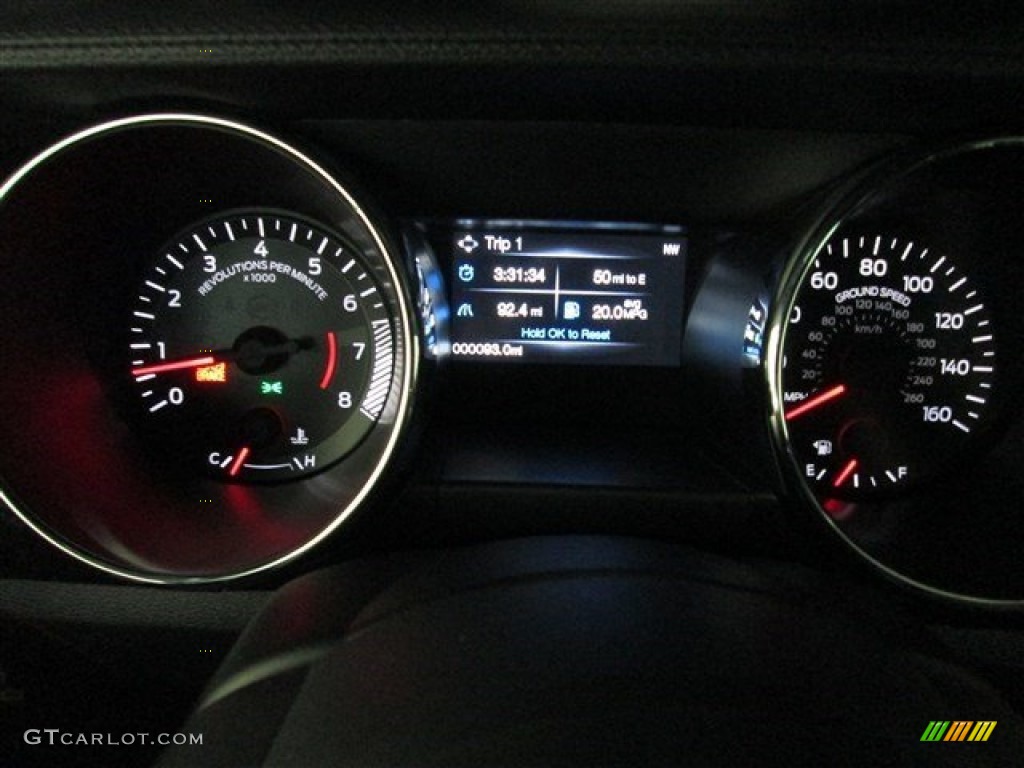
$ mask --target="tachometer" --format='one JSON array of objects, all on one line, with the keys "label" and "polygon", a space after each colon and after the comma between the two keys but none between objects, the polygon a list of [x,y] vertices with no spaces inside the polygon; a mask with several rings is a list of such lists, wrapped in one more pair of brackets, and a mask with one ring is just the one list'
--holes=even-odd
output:
[{"label": "tachometer", "polygon": [[956,458],[986,415],[996,371],[996,341],[984,296],[956,259],[956,255],[931,248],[929,244],[884,233],[836,234],[821,248],[798,288],[783,347],[782,396],[789,444],[807,484],[826,497],[859,498],[891,494],[942,472]]},{"label": "tachometer", "polygon": [[[5,279],[0,282],[0,323],[21,323],[6,375],[0,377],[0,433],[25,436],[0,453],[0,500],[44,540],[90,566],[125,578],[156,583],[202,583],[241,578],[294,561],[334,533],[371,498],[394,467],[414,416],[422,352],[409,261],[387,222],[316,159],[274,135],[232,120],[184,113],[155,113],[115,120],[84,129],[43,150],[0,187],[0,240]],[[89,179],[88,200],[79,195],[82,179]],[[56,212],[44,226],[40,212]]]},{"label": "tachometer", "polygon": [[379,418],[392,382],[393,327],[380,289],[357,249],[322,226],[291,215],[266,210],[225,214],[188,229],[160,251],[144,276],[129,319],[130,374],[134,381],[141,422],[169,457],[230,480],[287,480],[302,477],[342,459],[362,440]]}]

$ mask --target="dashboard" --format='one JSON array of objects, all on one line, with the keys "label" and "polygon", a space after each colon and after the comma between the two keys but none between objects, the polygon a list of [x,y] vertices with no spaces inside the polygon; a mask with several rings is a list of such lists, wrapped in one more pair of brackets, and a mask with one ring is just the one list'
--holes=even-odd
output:
[{"label": "dashboard", "polygon": [[[115,16],[84,3],[9,14],[0,74],[0,351],[0,614],[0,698],[12,713],[2,734],[24,765],[98,765],[115,753],[129,765],[509,764],[674,764],[681,723],[699,717],[706,734],[688,744],[694,764],[724,764],[772,749],[781,755],[934,765],[935,755],[912,752],[944,720],[966,723],[979,765],[998,764],[1024,742],[1020,620],[1024,597],[1022,501],[1024,338],[1018,318],[1024,140],[1012,97],[1023,78],[1011,18],[996,23],[933,12],[916,27],[904,21],[915,4],[864,3],[825,14],[799,2],[762,7],[654,2],[597,9],[559,3],[460,4],[444,20],[425,10],[354,3],[327,12],[229,3],[241,26],[229,30],[197,4],[181,3],[163,19],[134,6]],[[206,734],[200,750],[164,742],[76,749],[31,742],[49,718],[70,733],[176,729]],[[864,716],[830,742],[827,702],[838,696]],[[774,694],[784,702],[762,733],[742,727]],[[770,735],[801,721],[821,728],[776,744]],[[894,710],[867,715],[878,692]],[[841,637],[846,655],[822,651]]]}]

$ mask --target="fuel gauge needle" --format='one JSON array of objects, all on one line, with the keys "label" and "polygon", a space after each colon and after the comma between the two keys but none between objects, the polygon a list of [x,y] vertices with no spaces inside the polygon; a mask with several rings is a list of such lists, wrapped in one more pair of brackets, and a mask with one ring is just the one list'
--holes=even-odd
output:
[{"label": "fuel gauge needle", "polygon": [[132,368],[131,371],[134,376],[153,375],[171,371],[205,367],[216,363],[217,359],[214,356],[209,355],[205,356],[189,358],[146,366]]},{"label": "fuel gauge needle", "polygon": [[245,461],[248,457],[250,453],[250,448],[247,446],[243,446],[239,451],[231,465],[228,473],[230,477],[236,477],[240,471]]},{"label": "fuel gauge needle", "polygon": [[859,463],[856,458],[851,458],[849,461],[838,474],[833,482],[833,487],[838,488],[842,486],[856,470]]},{"label": "fuel gauge needle", "polygon": [[846,388],[844,384],[838,384],[807,399],[797,405],[786,412],[784,417],[786,421],[790,421],[820,406],[841,396],[846,392]]}]

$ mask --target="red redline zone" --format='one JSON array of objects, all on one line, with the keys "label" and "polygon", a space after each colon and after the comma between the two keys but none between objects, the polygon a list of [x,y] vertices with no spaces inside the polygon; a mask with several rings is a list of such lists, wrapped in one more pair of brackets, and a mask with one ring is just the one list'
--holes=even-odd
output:
[{"label": "red redline zone", "polygon": [[326,334],[327,340],[327,360],[324,373],[319,385],[320,389],[327,389],[334,374],[337,366],[337,340],[334,332],[329,332]]}]

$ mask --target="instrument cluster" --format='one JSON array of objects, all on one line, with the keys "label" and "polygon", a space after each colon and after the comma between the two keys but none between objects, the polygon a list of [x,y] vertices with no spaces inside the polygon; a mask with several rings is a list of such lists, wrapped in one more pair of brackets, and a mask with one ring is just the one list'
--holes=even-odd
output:
[{"label": "instrument cluster", "polygon": [[[271,572],[317,548],[364,506],[380,516],[416,460],[417,438],[433,414],[431,388],[468,403],[491,403],[502,419],[469,408],[463,417],[491,435],[479,457],[509,468],[501,450],[522,437],[501,432],[509,423],[542,432],[548,413],[572,411],[581,431],[643,442],[637,422],[661,430],[685,430],[686,449],[727,465],[759,467],[745,485],[778,494],[793,526],[810,523],[871,568],[919,595],[996,608],[1024,604],[1018,464],[1022,448],[1018,402],[1024,346],[1017,310],[1024,279],[1017,254],[1024,240],[1017,200],[1024,183],[1024,143],[1014,138],[902,152],[793,207],[764,231],[702,220],[648,222],[533,218],[517,210],[500,219],[469,210],[464,217],[397,216],[382,209],[326,163],[284,139],[235,120],[185,113],[138,115],[83,129],[36,155],[0,187],[0,321],[7,374],[0,382],[0,434],[19,436],[0,457],[0,496],[19,521],[71,557],[118,578],[166,584],[205,584]],[[679,461],[659,443],[633,461]],[[523,472],[527,485],[552,485],[552,479]],[[587,482],[629,487],[604,474]],[[524,405],[533,397],[548,403],[536,413]]]}]

